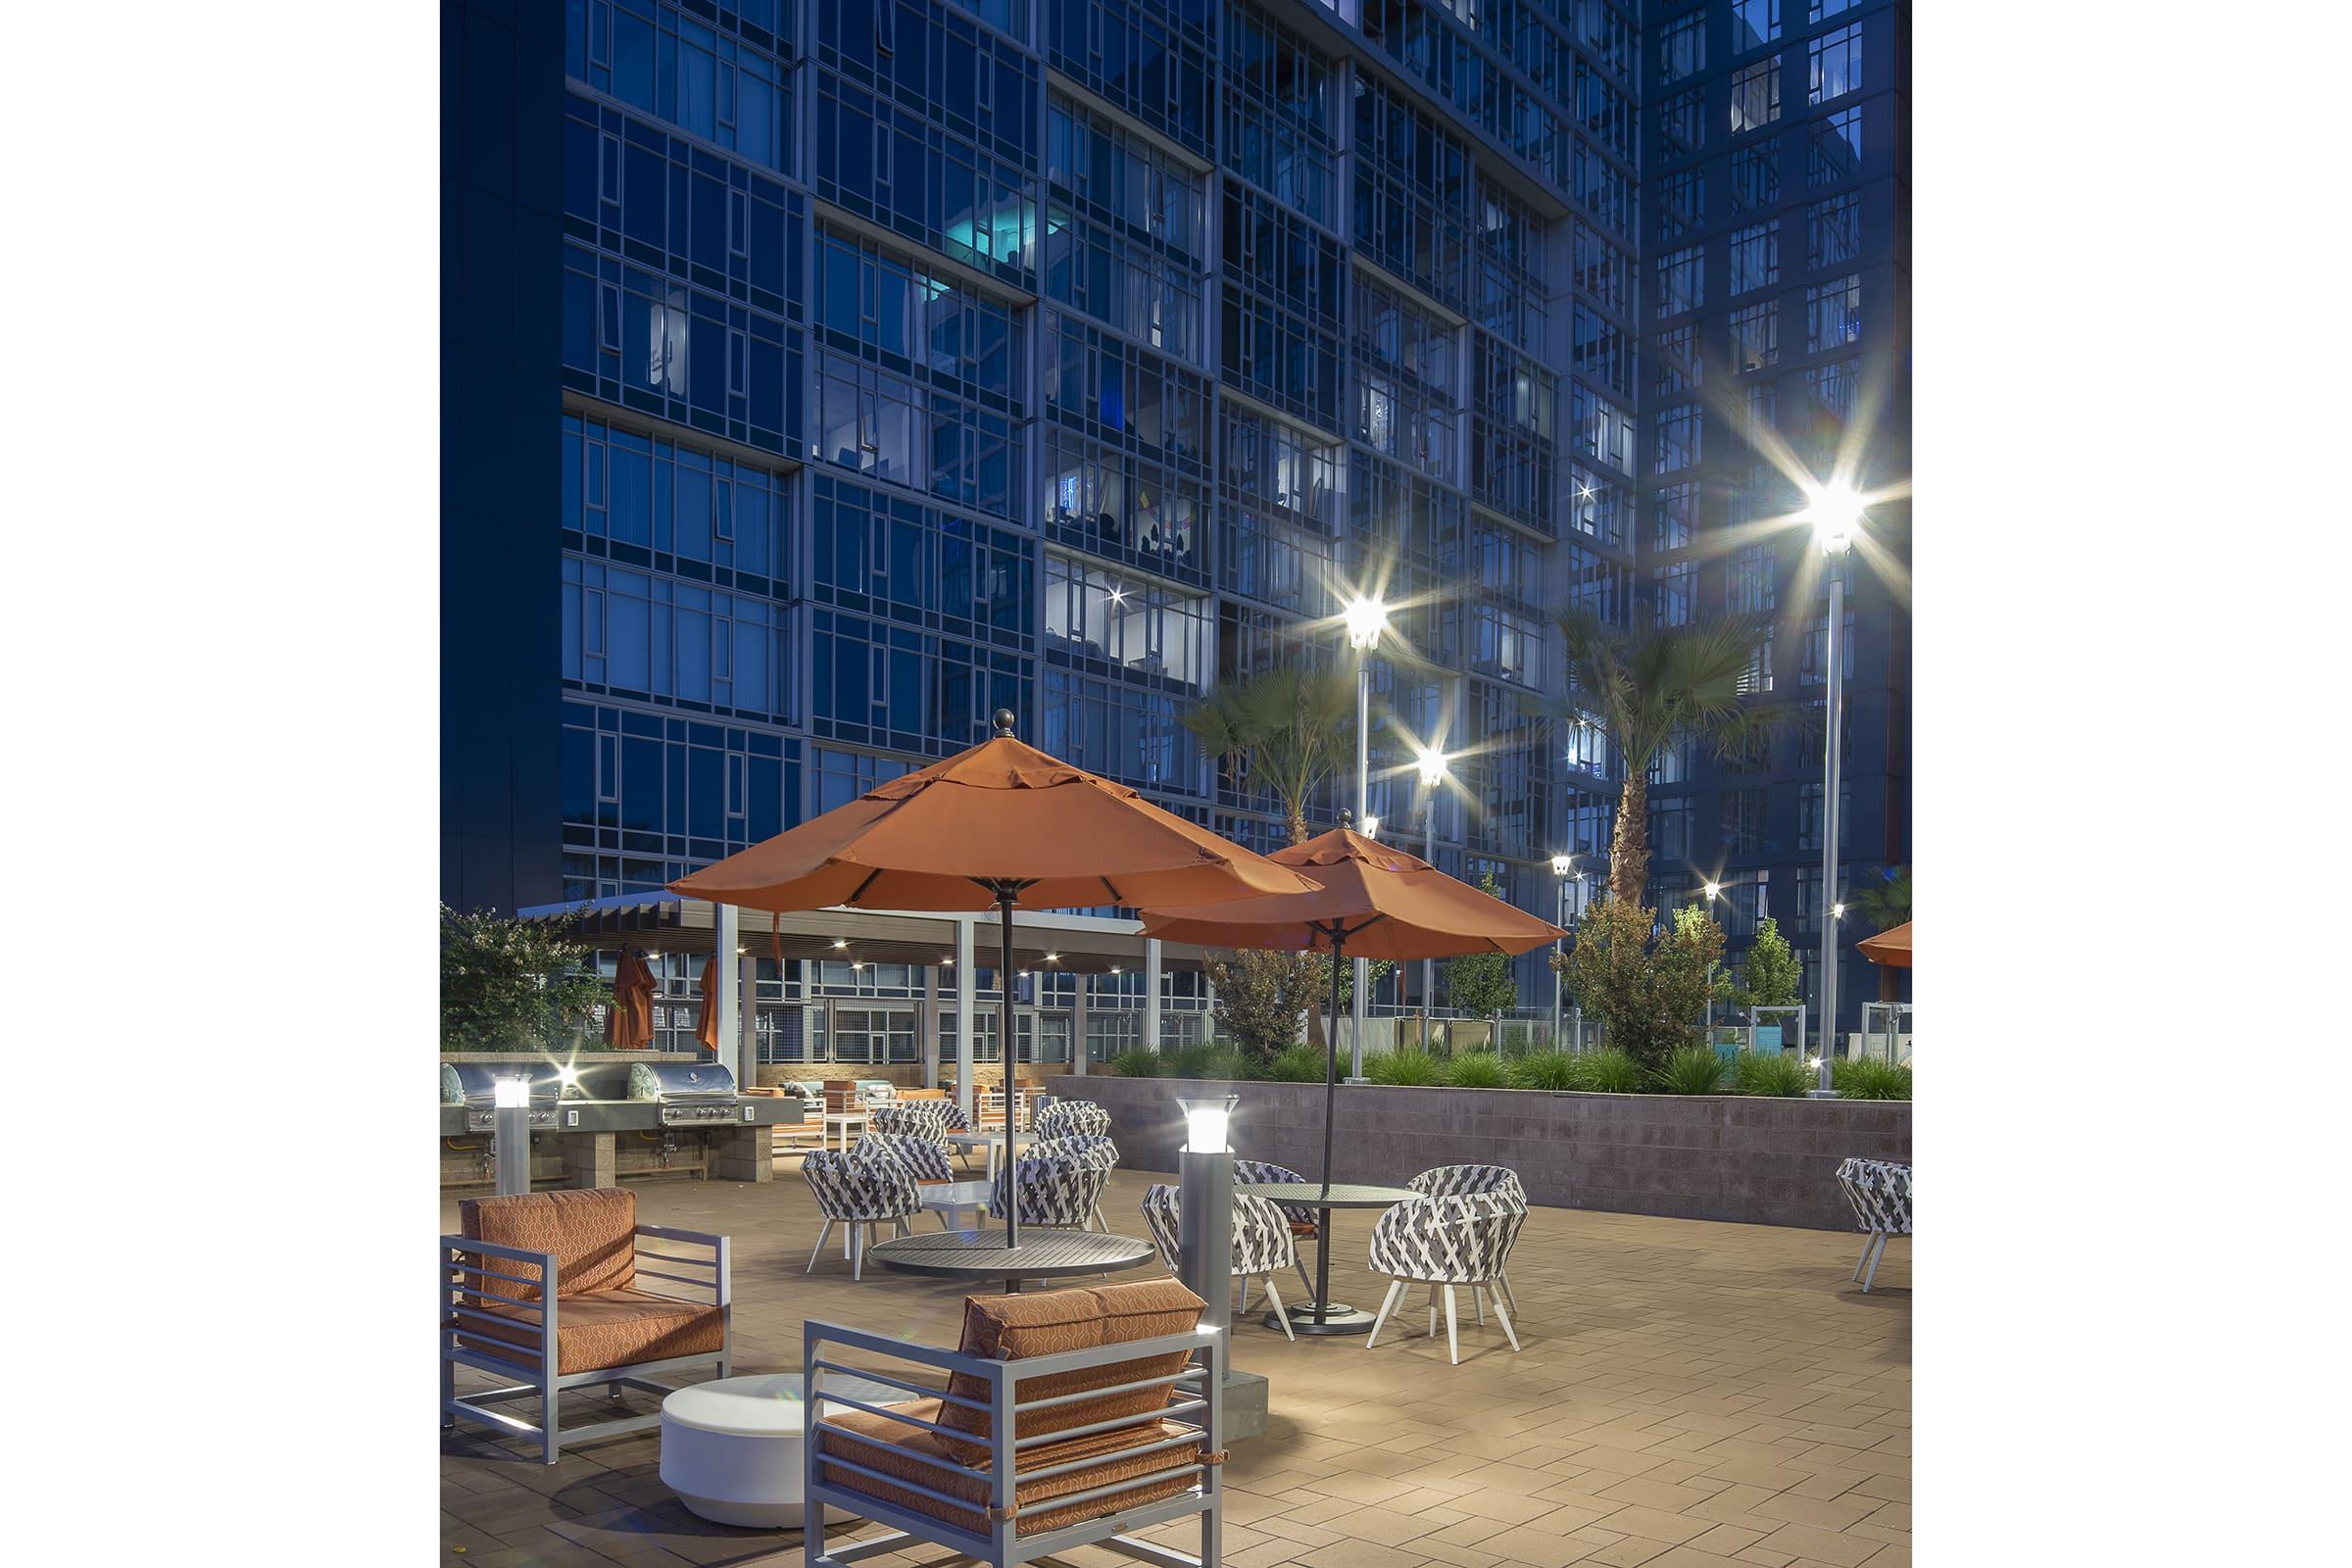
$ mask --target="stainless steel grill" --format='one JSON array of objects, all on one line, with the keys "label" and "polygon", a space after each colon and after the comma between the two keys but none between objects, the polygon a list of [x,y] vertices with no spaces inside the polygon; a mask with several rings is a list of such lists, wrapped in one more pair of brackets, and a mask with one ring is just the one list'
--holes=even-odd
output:
[{"label": "stainless steel grill", "polygon": [[728,1123],[737,1119],[738,1097],[734,1075],[722,1062],[633,1062],[628,1065],[627,1098],[633,1102],[655,1103],[662,1126],[687,1126]]},{"label": "stainless steel grill", "polygon": [[557,1126],[558,1100],[577,1093],[565,1086],[554,1066],[466,1062],[443,1062],[440,1073],[440,1096],[443,1105],[463,1105],[467,1132],[489,1132],[495,1130],[495,1086],[500,1079],[528,1075],[530,1085],[528,1124],[532,1129],[551,1129]]}]

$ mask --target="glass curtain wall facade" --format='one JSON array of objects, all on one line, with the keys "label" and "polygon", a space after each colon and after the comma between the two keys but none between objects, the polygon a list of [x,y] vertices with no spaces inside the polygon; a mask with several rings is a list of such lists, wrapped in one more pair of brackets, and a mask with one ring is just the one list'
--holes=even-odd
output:
[{"label": "glass curtain wall facade", "polygon": [[[1642,493],[1647,517],[1638,589],[1662,620],[1734,611],[1772,618],[1751,678],[1769,700],[1802,707],[1811,722],[1748,767],[1687,750],[1661,759],[1651,777],[1653,870],[1661,906],[1700,901],[1710,879],[1724,888],[1714,909],[1737,964],[1763,914],[1774,916],[1804,963],[1810,1000],[1824,914],[1909,861],[1907,505],[1873,505],[1869,525],[1880,550],[1848,557],[1839,659],[1844,696],[1838,886],[1824,897],[1822,862],[1827,572],[1806,529],[1763,526],[1802,509],[1793,473],[1845,478],[1863,493],[1908,477],[1909,6],[1901,0],[1740,0],[1692,6],[1669,1],[1644,16],[1643,265],[1647,270]],[[1862,1002],[1880,996],[1883,975],[1850,948],[1870,928],[1846,921],[1838,990],[1842,1027],[1859,1028]]]},{"label": "glass curtain wall facade", "polygon": [[[1846,108],[1883,118],[1895,10],[1867,10],[1887,39],[1838,54],[1792,25],[1781,45],[1782,179],[1773,209],[1654,245],[1661,34],[1612,0],[540,0],[454,111],[539,232],[553,316],[526,354],[548,384],[544,420],[512,414],[514,517],[502,533],[451,531],[454,580],[491,554],[549,601],[511,640],[545,735],[475,792],[507,795],[559,855],[496,859],[497,832],[453,839],[445,880],[459,902],[505,906],[648,890],[986,736],[991,711],[1010,707],[1025,737],[1246,843],[1280,841],[1273,802],[1240,793],[1178,720],[1214,684],[1298,657],[1352,666],[1334,613],[1346,593],[1378,588],[1396,612],[1373,673],[1372,806],[1384,832],[1548,915],[1555,851],[1602,849],[1614,794],[1605,740],[1535,715],[1561,685],[1551,609],[1574,601],[1620,618],[1690,552],[1691,604],[1725,593],[1722,564],[1695,556],[1729,499],[1669,495],[1652,441],[1672,422],[1677,482],[1722,482],[1703,414],[1673,414],[1652,395],[1676,330],[1720,337],[1737,225],[1745,279],[1779,260],[1779,327],[1788,351],[1780,407],[1848,398],[1898,292],[1886,279],[1886,183],[1805,176]],[[909,996],[953,1011],[953,976],[917,971],[886,997],[798,967],[762,980],[780,1061],[904,1052]],[[452,273],[537,267],[477,225],[452,239]],[[1767,846],[1796,839],[1795,754],[1755,826]],[[1414,742],[1458,752],[1457,788],[1425,802],[1411,766]],[[1098,984],[1087,1034],[1115,1050],[1126,988]],[[1701,76],[1722,160],[1732,85],[1707,54]],[[851,1026],[831,1007],[822,1057],[795,1001],[858,999]],[[1889,659],[1883,605],[1857,595],[1866,658]],[[1542,955],[1520,961],[1522,1003],[1548,1007]],[[1850,775],[1857,799],[1898,784],[1864,760]],[[1804,636],[1788,637],[1779,679],[1801,691]],[[1319,828],[1354,790],[1344,774],[1309,812]],[[1418,964],[1379,1004],[1418,1004]],[[1838,90],[1809,107],[1806,72]]]}]

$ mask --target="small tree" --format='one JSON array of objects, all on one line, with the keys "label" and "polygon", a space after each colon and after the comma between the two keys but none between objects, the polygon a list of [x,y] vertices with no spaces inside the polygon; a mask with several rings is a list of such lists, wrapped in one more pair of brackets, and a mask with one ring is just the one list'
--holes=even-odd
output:
[{"label": "small tree", "polygon": [[1575,949],[1559,967],[1584,1009],[1601,1018],[1609,1043],[1646,1064],[1656,1064],[1682,1047],[1699,1042],[1706,1004],[1715,988],[1710,971],[1723,953],[1723,931],[1698,907],[1676,910],[1671,925],[1653,936],[1653,918],[1647,907],[1611,898],[1588,910],[1577,926]]},{"label": "small tree", "polygon": [[1792,1004],[1799,1000],[1801,972],[1796,956],[1772,917],[1766,916],[1759,923],[1756,936],[1745,956],[1740,980],[1732,997],[1736,1004],[1743,1007]]},{"label": "small tree", "polygon": [[1251,1066],[1261,1065],[1297,1042],[1300,1011],[1313,1004],[1312,966],[1297,961],[1298,956],[1250,951],[1211,959],[1205,969],[1215,989],[1215,1019],[1218,1036],[1232,1040]]},{"label": "small tree", "polygon": [[594,1009],[608,999],[607,987],[592,967],[592,952],[557,928],[521,922],[482,911],[463,915],[446,905],[441,906],[441,1048],[444,1052],[509,1050],[569,1051],[602,1042],[593,1036]]},{"label": "small tree", "polygon": [[[1453,957],[1446,962],[1445,973],[1446,999],[1456,1010],[1492,1020],[1517,1004],[1518,998],[1509,956],[1492,951]],[[1498,900],[1502,893],[1491,873],[1482,875],[1481,890]]]}]

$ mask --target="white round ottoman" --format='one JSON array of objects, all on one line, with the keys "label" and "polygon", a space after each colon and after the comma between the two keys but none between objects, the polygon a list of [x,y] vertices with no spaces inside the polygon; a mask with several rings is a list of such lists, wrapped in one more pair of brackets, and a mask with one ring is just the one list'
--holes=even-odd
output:
[{"label": "white round ottoman", "polygon": [[[805,1488],[804,1425],[806,1408],[802,1374],[770,1374],[715,1380],[674,1392],[665,1396],[661,1411],[660,1477],[692,1512],[714,1523],[758,1528],[799,1528],[803,1522]],[[873,1382],[833,1375],[825,1388],[875,1405],[908,1397],[903,1391]]]}]

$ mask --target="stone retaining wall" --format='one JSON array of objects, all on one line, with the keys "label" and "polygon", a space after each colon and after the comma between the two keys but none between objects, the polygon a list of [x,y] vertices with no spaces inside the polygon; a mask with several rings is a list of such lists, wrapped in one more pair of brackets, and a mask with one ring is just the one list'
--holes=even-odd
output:
[{"label": "stone retaining wall", "polygon": [[[1342,1085],[1338,1091],[1333,1179],[1398,1184],[1431,1165],[1493,1162],[1513,1168],[1539,1204],[1666,1216],[1844,1230],[1854,1222],[1833,1173],[1848,1155],[1911,1161],[1911,1102],[1600,1094]],[[1321,1166],[1324,1090],[1320,1084],[1200,1082],[1090,1075],[1054,1077],[1049,1092],[1102,1104],[1127,1166],[1173,1172],[1183,1136],[1178,1095],[1233,1093],[1239,1096],[1233,1144],[1237,1152],[1315,1175]]]}]

